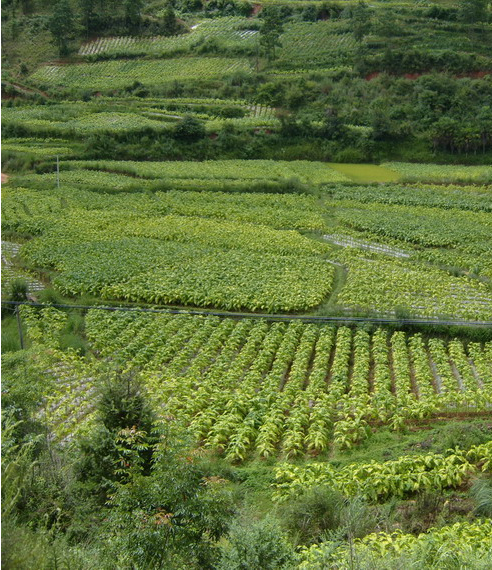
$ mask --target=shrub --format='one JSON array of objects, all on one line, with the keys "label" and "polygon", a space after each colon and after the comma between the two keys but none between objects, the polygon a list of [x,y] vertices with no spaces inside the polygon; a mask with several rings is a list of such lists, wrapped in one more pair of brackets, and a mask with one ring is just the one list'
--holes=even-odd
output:
[{"label": "shrub", "polygon": [[126,481],[133,471],[148,474],[151,468],[154,446],[158,440],[155,424],[155,416],[148,402],[142,386],[132,374],[122,374],[114,370],[103,382],[99,389],[99,400],[97,404],[98,421],[94,432],[81,441],[79,449],[80,458],[76,467],[78,479],[87,483],[100,497],[101,501],[105,501],[114,481]]},{"label": "shrub", "polygon": [[38,299],[40,303],[48,304],[53,305],[63,304],[63,298],[59,292],[52,288],[47,288],[43,290],[38,294]]},{"label": "shrub", "polygon": [[27,281],[23,278],[16,278],[10,283],[8,297],[10,301],[21,302],[26,301],[28,296],[28,285]]},{"label": "shrub", "polygon": [[203,138],[206,133],[204,125],[200,121],[194,117],[190,116],[186,116],[183,120],[176,124],[174,131],[174,137],[177,139],[189,142],[193,142]]},{"label": "shrub", "polygon": [[280,529],[279,524],[272,519],[266,519],[248,524],[235,523],[231,528],[228,543],[222,547],[222,554],[218,570],[276,570],[294,568],[294,549]]},{"label": "shrub", "polygon": [[473,484],[470,490],[470,494],[475,504],[474,513],[479,516],[492,517],[492,480],[485,478],[478,478]]},{"label": "shrub", "polygon": [[337,491],[323,487],[317,487],[310,490],[286,505],[282,512],[282,516],[289,531],[294,534],[297,541],[304,544],[318,542],[326,532],[336,530],[342,523],[342,512],[345,501],[344,497]]}]

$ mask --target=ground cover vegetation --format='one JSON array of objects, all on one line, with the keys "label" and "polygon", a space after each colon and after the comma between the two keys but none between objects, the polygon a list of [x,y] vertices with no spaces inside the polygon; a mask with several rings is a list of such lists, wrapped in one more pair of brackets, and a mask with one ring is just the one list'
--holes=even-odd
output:
[{"label": "ground cover vegetation", "polygon": [[4,0],[2,10],[2,326],[2,568],[245,569],[483,569],[492,567],[492,410],[492,13],[486,0],[402,2],[183,0]]}]

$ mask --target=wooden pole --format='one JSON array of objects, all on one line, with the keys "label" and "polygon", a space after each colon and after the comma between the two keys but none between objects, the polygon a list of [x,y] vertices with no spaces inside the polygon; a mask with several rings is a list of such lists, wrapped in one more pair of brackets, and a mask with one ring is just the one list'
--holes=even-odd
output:
[{"label": "wooden pole", "polygon": [[21,349],[24,349],[24,342],[23,338],[22,325],[19,308],[19,305],[17,305],[15,310],[17,319],[18,329]]}]

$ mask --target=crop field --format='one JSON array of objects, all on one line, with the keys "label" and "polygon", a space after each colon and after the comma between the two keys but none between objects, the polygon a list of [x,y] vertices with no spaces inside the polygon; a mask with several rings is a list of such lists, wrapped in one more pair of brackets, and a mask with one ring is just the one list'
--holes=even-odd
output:
[{"label": "crop field", "polygon": [[[349,269],[346,283],[338,298],[338,302],[343,306],[354,308],[359,307],[375,307],[384,312],[400,312],[434,318],[451,315],[464,320],[492,320],[492,292],[489,285],[477,280],[466,277],[454,277],[420,263],[410,263],[397,259],[378,259],[375,254],[349,252],[343,258]],[[421,278],[425,274],[425,281]]]},{"label": "crop field", "polygon": [[400,174],[402,178],[405,182],[432,182],[452,184],[453,183],[467,183],[492,184],[492,166],[463,166],[443,165],[400,163],[394,162],[381,165]]},{"label": "crop field", "polygon": [[118,57],[141,55],[156,57],[168,57],[193,48],[197,48],[211,40],[218,42],[226,49],[243,48],[247,47],[254,48],[257,42],[257,30],[251,30],[247,28],[249,20],[245,18],[235,17],[223,17],[214,19],[202,20],[193,25],[189,33],[177,36],[144,38],[138,37],[122,37],[100,38],[94,41],[83,44],[79,50],[79,55],[88,57],[95,56],[120,56]]},{"label": "crop field", "polygon": [[[66,294],[96,293],[107,299],[123,299],[156,303],[171,303],[266,311],[296,311],[319,305],[331,291],[335,267],[323,258],[330,246],[301,235],[295,228],[316,228],[323,224],[315,209],[315,200],[310,197],[264,196],[243,196],[230,200],[225,196],[218,196],[210,214],[211,219],[205,219],[201,206],[209,196],[181,194],[163,194],[159,216],[155,209],[157,202],[151,196],[146,199],[134,194],[111,199],[105,198],[96,212],[97,202],[91,200],[91,192],[81,192],[79,200],[67,198],[63,191],[51,196],[52,205],[39,194],[20,191],[4,201],[4,227],[19,233],[42,233],[22,247],[22,256],[32,264],[56,271],[52,282]],[[298,210],[305,206],[313,213],[304,211],[298,216],[290,210],[294,204]],[[130,213],[124,209],[132,202],[142,210]],[[177,207],[178,215],[168,213],[173,200]],[[104,211],[102,204],[110,205],[111,211]],[[230,212],[227,220],[221,220],[228,212],[227,205]],[[36,200],[40,209],[35,214]]]},{"label": "crop field", "polygon": [[400,175],[388,168],[382,166],[367,164],[334,163],[333,163],[329,163],[327,164],[338,172],[346,176],[351,180],[363,184],[367,184],[375,182],[395,182],[400,179]]},{"label": "crop field", "polygon": [[20,248],[19,244],[7,241],[2,241],[1,246],[2,250],[1,261],[1,277],[2,293],[7,291],[13,280],[20,279],[24,279],[26,282],[30,293],[34,293],[44,288],[43,283],[28,274],[24,271],[18,269],[14,264],[14,259],[17,255]]},{"label": "crop field", "polygon": [[2,565],[20,570],[61,568],[143,570],[483,570],[492,568],[492,10],[491,0],[386,0],[339,2],[316,0],[213,1],[6,0],[2,9],[2,508]]},{"label": "crop field", "polygon": [[54,157],[58,156],[62,159],[66,158],[70,158],[77,154],[77,145],[74,145],[71,141],[63,139],[19,138],[14,138],[10,139],[4,138],[2,141],[2,152],[9,153],[16,153],[33,155],[42,158]]},{"label": "crop field", "polygon": [[76,167],[127,173],[147,178],[210,180],[220,179],[267,180],[278,180],[292,178],[298,178],[301,182],[316,185],[332,182],[349,181],[346,176],[336,171],[325,163],[308,161],[239,160],[218,160],[198,162],[189,161],[147,162],[103,161],[92,162],[82,161],[74,161],[70,164]]},{"label": "crop field", "polygon": [[[31,174],[15,177],[3,200],[3,229],[14,234],[35,236],[19,252],[27,266],[42,268],[54,286],[69,296],[91,293],[104,299],[273,312],[321,311],[330,314],[414,315],[419,317],[486,321],[492,319],[491,201],[489,187],[415,184],[355,185],[349,181],[329,182],[342,175],[323,163],[232,160],[202,162],[65,162],[60,174],[61,188],[56,190],[56,174]],[[304,183],[303,193],[279,194],[280,187],[294,177]]]},{"label": "crop field", "polygon": [[[163,416],[172,416],[192,434],[200,445],[222,450],[232,460],[242,460],[252,455],[292,458],[307,454],[317,455],[332,448],[350,449],[366,439],[379,425],[401,430],[407,423],[440,415],[489,414],[492,404],[492,344],[439,338],[377,329],[370,333],[365,330],[303,323],[298,321],[270,323],[264,320],[236,320],[207,316],[159,315],[91,309],[86,316],[86,333],[92,349],[103,363],[108,357],[129,371],[135,368],[147,387],[156,410]],[[51,409],[59,424],[59,438],[69,435],[59,415],[76,416],[73,406],[90,419],[90,397],[81,400],[77,381],[89,388],[83,378],[95,373],[93,360],[67,356],[63,365],[73,379],[57,397],[65,404],[58,412],[57,398],[53,398]],[[22,316],[34,341],[57,348],[56,332],[63,324],[66,314],[53,308],[40,309],[23,306]],[[309,477],[312,485],[331,476],[330,466],[320,464],[305,472],[279,467],[278,492],[284,495],[295,491],[295,484],[304,484]],[[402,458],[397,467],[381,465],[381,489],[391,472],[396,476],[402,469],[414,478],[413,458]],[[485,456],[485,450],[463,458],[464,468],[456,472],[456,478],[442,485],[454,486]],[[436,456],[431,464],[426,460],[424,471],[435,470],[438,477],[446,467],[446,461],[457,464],[444,456]],[[366,484],[366,490],[372,498],[384,492]],[[401,494],[411,484],[401,479]],[[358,492],[355,483],[346,490],[348,494]],[[364,484],[364,470],[359,468],[360,485]],[[431,480],[423,478],[422,486],[431,484]]]},{"label": "crop field", "polygon": [[92,63],[85,63],[74,65],[47,65],[38,69],[31,77],[33,81],[42,85],[79,89],[95,89],[99,90],[116,89],[129,86],[136,81],[149,85],[161,85],[165,82],[217,79],[237,71],[248,72],[252,71],[247,59],[219,57],[191,57],[186,58],[159,60],[115,60]]},{"label": "crop field", "polygon": [[421,555],[422,551],[430,553],[435,556],[445,552],[445,557],[453,556],[462,560],[472,560],[483,559],[486,563],[491,546],[492,526],[489,519],[483,519],[476,522],[460,522],[439,528],[431,528],[427,532],[417,535],[396,531],[392,533],[383,532],[370,534],[362,539],[355,539],[353,546],[344,545],[332,550],[324,544],[316,545],[303,550],[303,559],[299,567],[303,570],[320,570],[330,563],[339,565],[343,568],[350,568],[350,562],[353,557],[372,561],[389,560],[397,565],[413,556]]},{"label": "crop field", "polygon": [[346,24],[342,22],[333,23],[328,21],[310,23],[302,22],[292,24],[287,27],[281,38],[281,46],[278,59],[275,64],[278,69],[312,68],[319,68],[340,66],[352,64],[357,43],[353,35],[348,32]]},{"label": "crop field", "polygon": [[423,551],[436,556],[445,552],[445,557],[453,556],[460,561],[481,559],[486,563],[492,543],[492,525],[489,519],[483,519],[476,522],[460,522],[439,528],[431,528],[427,532],[417,535],[396,531],[392,533],[383,532],[370,534],[362,539],[355,539],[353,546],[344,545],[332,550],[326,545],[322,544],[303,549],[303,559],[299,567],[303,570],[320,570],[330,563],[339,565],[343,564],[342,568],[350,568],[350,562],[353,557],[373,561],[390,560],[396,565],[413,556],[418,556]]},{"label": "crop field", "polygon": [[[64,102],[44,107],[34,105],[30,106],[5,108],[3,112],[3,124],[12,127],[21,127],[35,134],[36,132],[49,133],[55,136],[75,136],[80,139],[85,137],[89,134],[102,132],[121,133],[151,129],[157,133],[171,131],[175,124],[185,116],[192,116],[203,122],[208,132],[218,132],[226,125],[231,125],[237,128],[251,129],[263,127],[276,128],[279,123],[275,117],[272,108],[262,105],[249,105],[243,101],[184,99],[167,99],[144,100],[128,98],[106,98],[102,97],[90,102]],[[18,144],[31,144],[36,149],[35,141],[41,139],[21,139],[5,140],[6,148],[16,151],[22,149]],[[64,156],[68,156],[68,152],[59,152]],[[46,145],[48,154],[51,148]],[[234,116],[227,116],[231,111]]]},{"label": "crop field", "polygon": [[490,455],[492,451],[492,442],[467,449],[449,449],[446,454],[431,454],[402,456],[397,460],[378,463],[374,461],[366,464],[350,464],[337,471],[328,463],[311,463],[304,467],[297,467],[287,463],[276,468],[276,487],[275,500],[281,502],[307,488],[323,485],[334,487],[347,497],[361,495],[370,500],[393,497],[403,497],[417,490],[421,491],[440,490],[459,486],[474,474],[490,471]]},{"label": "crop field", "polygon": [[[113,210],[125,212],[131,210],[136,214],[151,216],[173,214],[182,216],[242,222],[271,227],[277,229],[292,229],[308,231],[321,231],[324,227],[324,221],[315,198],[296,194],[280,194],[205,192],[157,192],[152,195],[134,193],[128,194],[123,193],[116,199],[110,194],[93,192],[72,187],[69,195],[63,189],[57,190],[51,187],[47,193],[39,191],[37,179],[35,188],[24,188],[20,187],[4,192],[3,211],[3,230],[26,233],[38,234],[51,227],[55,219],[60,219],[67,210],[74,210],[91,212],[90,217],[93,211],[109,212]],[[21,182],[27,182],[31,177],[21,177]]]}]

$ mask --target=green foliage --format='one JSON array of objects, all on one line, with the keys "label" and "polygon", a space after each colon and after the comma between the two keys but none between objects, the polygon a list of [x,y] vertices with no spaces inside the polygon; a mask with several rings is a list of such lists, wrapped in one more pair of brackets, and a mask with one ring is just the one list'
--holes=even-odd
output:
[{"label": "green foliage", "polygon": [[112,488],[114,481],[126,482],[134,474],[149,474],[151,467],[155,445],[159,439],[156,431],[154,414],[147,401],[141,385],[132,375],[115,372],[108,377],[101,386],[99,400],[97,404],[97,417],[94,431],[80,442],[80,459],[77,466],[77,477],[104,501]]},{"label": "green foliage", "polygon": [[298,542],[302,544],[316,543],[323,539],[326,534],[331,531],[337,531],[342,523],[343,509],[345,502],[344,497],[339,492],[321,487],[314,487],[286,504],[280,511],[282,520]]},{"label": "green foliage", "polygon": [[177,123],[174,129],[174,137],[180,140],[193,141],[197,141],[205,136],[205,129],[204,125],[200,121],[195,118],[191,116],[185,116],[183,120]]},{"label": "green foliage", "polygon": [[[479,388],[464,354],[464,344],[454,340],[447,345],[436,338],[430,338],[428,350],[420,334],[410,335],[398,330],[388,338],[385,330],[377,329],[369,333],[342,327],[303,325],[295,322],[268,326],[260,322],[226,320],[142,315],[115,315],[93,310],[87,316],[87,334],[93,346],[101,355],[126,358],[129,367],[140,366],[144,368],[149,388],[162,409],[189,424],[189,431],[207,445],[224,449],[230,459],[241,460],[254,451],[265,457],[283,453],[290,458],[308,451],[320,453],[332,446],[351,449],[373,433],[368,424],[376,419],[399,432],[414,418],[430,416],[440,410],[453,413],[458,407],[487,410],[491,383],[490,344],[469,343],[469,349],[475,369],[484,383]],[[461,436],[461,442],[478,445],[490,440],[490,430],[481,425],[467,429],[471,437]],[[454,438],[451,427],[443,428],[439,436],[441,452],[460,443],[459,425]],[[436,393],[432,383],[433,371],[428,354],[433,358],[442,383],[440,393]],[[464,392],[459,386],[453,370],[459,370],[467,382]],[[197,355],[188,368],[189,354]],[[196,392],[196,376],[202,379]],[[166,361],[166,373],[161,371]]]},{"label": "green foliage", "polygon": [[442,432],[440,438],[442,450],[458,447],[468,448],[477,445],[481,445],[487,443],[491,437],[491,432],[490,427],[486,424],[481,424],[469,426],[466,430],[463,430],[459,424],[455,423],[447,426]]},{"label": "green foliage", "polygon": [[371,11],[365,2],[359,1],[355,7],[351,11],[351,25],[354,38],[360,43],[367,34],[371,31]]},{"label": "green foliage", "polygon": [[28,296],[28,284],[25,278],[15,278],[9,283],[8,300],[18,302],[26,301]]},{"label": "green foliage", "polygon": [[[7,316],[5,315],[1,323],[2,328],[1,333],[1,350],[2,354],[10,352],[14,352],[20,350],[20,340],[17,320],[15,316]],[[6,312],[4,308],[5,314]]]},{"label": "green foliage", "polygon": [[269,61],[275,59],[276,48],[281,46],[280,37],[283,31],[283,17],[281,9],[275,6],[267,6],[262,12],[262,18],[263,20],[260,32],[259,44]]},{"label": "green foliage", "polygon": [[71,6],[68,0],[58,0],[55,5],[53,13],[49,22],[49,29],[53,37],[53,41],[56,46],[61,57],[65,56],[69,54],[69,42],[74,31],[74,21]]},{"label": "green foliage", "polygon": [[448,450],[445,455],[437,454],[429,454],[422,456],[401,456],[398,460],[379,463],[375,461],[365,464],[356,463],[347,465],[338,471],[330,464],[312,463],[302,467],[285,464],[277,468],[274,499],[280,501],[307,489],[322,485],[336,490],[348,497],[360,496],[375,501],[393,496],[402,497],[411,493],[436,492],[443,489],[459,487],[475,473],[479,471],[486,472],[490,471],[490,461],[489,457],[492,441],[485,444],[472,447],[467,451],[459,448]]},{"label": "green foliage", "polygon": [[142,11],[144,4],[143,0],[125,0],[124,4],[125,14],[125,22],[129,33],[132,34],[138,33],[142,22]]},{"label": "green foliage", "polygon": [[293,550],[286,537],[282,532],[278,522],[274,519],[265,519],[259,521],[242,523],[237,521],[231,528],[228,541],[221,547],[222,555],[217,568],[221,570],[286,570],[294,567],[294,561]]},{"label": "green foliage", "polygon": [[427,182],[446,183],[450,184],[455,183],[489,183],[492,179],[492,168],[488,166],[474,167],[444,165],[422,164],[393,163],[385,163],[384,166],[399,173],[406,182],[419,182],[423,181]]},{"label": "green foliage", "polygon": [[11,410],[7,407],[2,422],[2,517],[6,518],[11,517],[18,507],[25,495],[26,490],[29,485],[28,481],[32,475],[35,465],[35,440],[23,442],[18,433],[23,431],[22,425],[22,420],[16,422]]},{"label": "green foliage", "polygon": [[103,560],[99,550],[96,546],[88,546],[84,544],[76,545],[71,544],[63,534],[39,529],[34,530],[11,519],[3,518],[2,523],[2,562],[6,567],[18,570],[31,570],[34,566],[40,570],[51,570],[56,567],[75,568],[103,568]]},{"label": "green foliage", "polygon": [[396,531],[392,533],[375,533],[349,544],[340,545],[330,541],[301,551],[299,568],[303,570],[319,570],[336,564],[338,568],[352,569],[355,559],[359,568],[369,569],[376,568],[390,569],[417,566],[421,568],[442,568],[454,570],[463,566],[472,568],[485,569],[490,562],[491,525],[490,521],[472,523],[464,522],[432,529],[417,536]]},{"label": "green foliage", "polygon": [[42,369],[36,362],[36,349],[32,348],[32,352],[26,351],[11,352],[2,355],[2,406],[5,417],[13,421],[18,422],[11,431],[16,434],[19,439],[27,433],[39,433],[42,428],[41,423],[35,419],[35,413],[38,409],[45,393],[53,384],[43,376]]},{"label": "green foliage", "polygon": [[109,500],[110,512],[103,528],[103,535],[107,543],[106,554],[109,560],[116,561],[119,567],[144,569],[148,568],[179,567],[186,562],[201,568],[210,568],[216,556],[215,542],[225,533],[229,519],[234,511],[230,486],[227,481],[208,472],[208,466],[195,454],[189,452],[179,441],[179,435],[168,425],[160,444],[155,449],[151,471],[146,475],[133,471],[128,479],[115,485]]},{"label": "green foliage", "polygon": [[[135,81],[139,81],[143,84],[153,86],[162,85],[164,77],[170,78],[169,82],[176,80],[197,80],[197,69],[201,70],[198,74],[205,80],[218,78],[238,70],[251,71],[248,62],[243,59],[227,57],[206,58],[195,57],[187,59],[147,60],[133,62],[130,67],[117,60],[79,64],[75,70],[72,66],[49,66],[39,69],[31,76],[33,80],[42,84],[57,87],[62,85],[75,89],[81,89],[106,90],[108,86],[108,76],[111,77],[111,86],[116,89],[126,88]],[[82,80],[81,72],[84,76]]]},{"label": "green foliage", "polygon": [[485,0],[461,0],[459,8],[460,8],[460,17],[462,21],[469,23],[486,22],[490,16],[490,8],[488,2]]},{"label": "green foliage", "polygon": [[163,14],[162,19],[162,27],[161,25],[163,35],[168,36],[172,36],[176,34],[179,30],[178,22],[177,22],[175,13],[173,9],[172,3],[169,2],[166,7]]},{"label": "green foliage", "polygon": [[61,294],[52,287],[47,287],[39,293],[37,298],[39,302],[44,304],[51,305],[56,305],[63,304],[65,300]]},{"label": "green foliage", "polygon": [[93,31],[97,23],[96,4],[96,0],[79,0],[79,6],[82,26],[87,36]]},{"label": "green foliage", "polygon": [[481,476],[481,478],[477,478],[473,483],[470,490],[470,494],[474,502],[474,513],[478,516],[492,518],[492,482],[490,477]]}]

